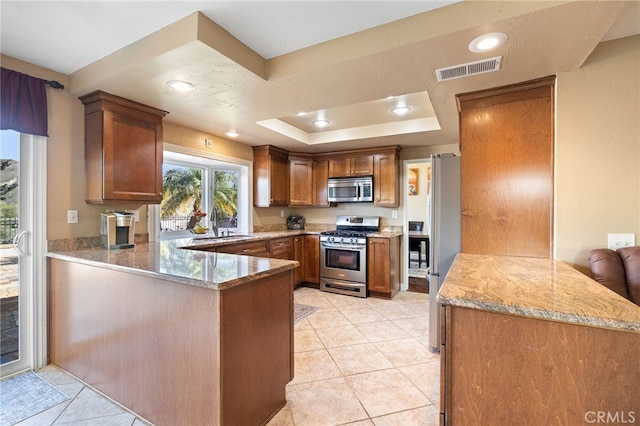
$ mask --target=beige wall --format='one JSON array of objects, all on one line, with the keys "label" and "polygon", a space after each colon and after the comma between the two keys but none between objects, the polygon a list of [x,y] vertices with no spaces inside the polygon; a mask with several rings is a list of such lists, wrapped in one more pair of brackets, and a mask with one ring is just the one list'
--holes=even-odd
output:
[{"label": "beige wall", "polygon": [[[84,107],[78,98],[69,94],[66,90],[56,90],[47,88],[48,101],[49,133],[47,148],[47,240],[53,240],[84,237],[92,237],[100,235],[99,222],[99,213],[109,209],[134,209],[139,206],[115,205],[90,205],[85,202],[84,141]],[[250,146],[189,129],[169,123],[164,124],[164,141],[174,144],[245,160],[252,160],[252,151]],[[69,86],[69,77],[7,56],[0,56],[2,66],[40,78],[58,81],[67,87]],[[140,222],[136,223],[136,233],[146,233],[147,224],[146,217],[147,207],[143,205],[140,209]],[[78,224],[67,224],[67,213],[69,209],[78,211]],[[212,140],[213,149],[204,148],[204,138]]]},{"label": "beige wall", "polygon": [[423,221],[426,227],[427,221],[427,203],[428,199],[427,186],[427,177],[430,172],[430,162],[422,162],[418,163],[411,163],[407,168],[414,168],[418,170],[418,187],[417,194],[412,196],[408,196],[408,181],[406,178],[401,188],[406,204],[407,220],[406,218],[405,224],[409,221]]},{"label": "beige wall", "polygon": [[557,88],[556,175],[556,258],[567,262],[588,273],[588,253],[592,248],[607,247],[607,233],[632,233],[636,235],[636,244],[640,244],[640,146],[640,35],[600,44],[580,70],[558,74]]},{"label": "beige wall", "polygon": [[[556,179],[556,257],[588,273],[588,253],[592,248],[607,246],[607,233],[633,233],[640,237],[640,35],[600,44],[580,70],[558,74],[557,93]],[[49,118],[47,205],[47,236],[49,240],[99,235],[98,214],[106,208],[120,206],[90,206],[84,202],[84,159],[83,108],[80,101],[65,91],[49,89]],[[304,214],[308,222],[332,224],[338,214],[381,215],[383,226],[404,226],[403,207],[406,200],[405,191],[401,191],[400,206],[394,209],[373,207],[369,204],[344,204],[334,208],[321,209],[265,208],[254,209],[254,225],[281,224],[290,213]],[[245,159],[251,159],[251,147],[167,123],[165,130],[165,141],[201,150],[206,137],[214,140],[214,151],[220,154]],[[2,66],[42,78],[57,80],[68,86],[68,77],[2,55]],[[432,153],[457,151],[457,141],[444,145],[403,149],[400,154],[400,160],[426,158]],[[69,208],[79,211],[79,224],[66,224],[66,212]],[[145,211],[143,207],[138,232],[146,229]],[[398,210],[398,219],[391,219],[392,210]],[[406,178],[402,175],[402,188]]]}]

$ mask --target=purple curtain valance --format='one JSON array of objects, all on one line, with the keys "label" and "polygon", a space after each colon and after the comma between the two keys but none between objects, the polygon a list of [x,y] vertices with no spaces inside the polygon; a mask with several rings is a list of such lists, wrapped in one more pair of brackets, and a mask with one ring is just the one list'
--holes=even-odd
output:
[{"label": "purple curtain valance", "polygon": [[0,129],[5,130],[9,129],[24,133],[42,136],[48,136],[47,105],[46,85],[48,81],[7,69],[1,67],[0,98]]}]

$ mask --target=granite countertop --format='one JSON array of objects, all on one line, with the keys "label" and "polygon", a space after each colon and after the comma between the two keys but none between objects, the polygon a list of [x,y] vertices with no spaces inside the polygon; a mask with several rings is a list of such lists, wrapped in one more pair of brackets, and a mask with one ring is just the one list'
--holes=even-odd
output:
[{"label": "granite countertop", "polygon": [[192,285],[219,290],[223,290],[240,285],[295,268],[299,265],[297,261],[218,253],[185,249],[192,243],[191,239],[178,239],[152,243],[138,244],[133,248],[110,250],[102,248],[92,248],[69,251],[48,252],[47,256],[51,258],[80,263]]},{"label": "granite countertop", "polygon": [[562,262],[550,259],[462,254],[457,255],[451,268],[437,296],[437,300],[442,304],[551,320],[569,323],[622,330],[640,331],[640,307],[627,300],[568,265]]},{"label": "granite countertop", "polygon": [[[57,250],[47,252],[48,257],[169,280],[218,290],[222,290],[246,283],[274,274],[294,268],[298,265],[297,261],[210,252],[205,250],[213,247],[299,235],[319,234],[323,229],[301,229],[248,233],[244,233],[226,238],[209,238],[205,235],[182,239],[168,240],[152,243],[135,244],[135,248],[111,250],[100,248],[88,248],[73,250]],[[371,236],[388,238],[403,234],[400,232],[384,230]]]},{"label": "granite countertop", "polygon": [[303,230],[292,230],[274,231],[250,233],[238,233],[238,235],[231,234],[229,237],[216,238],[208,235],[209,234],[196,235],[192,238],[177,240],[175,241],[181,241],[181,247],[186,248],[199,250],[215,247],[246,242],[258,241],[299,235],[320,234],[320,231],[310,231],[302,229]]},{"label": "granite countertop", "polygon": [[402,236],[403,232],[402,231],[390,230],[381,230],[383,231],[367,234],[368,237],[387,238],[392,238],[398,236]]}]

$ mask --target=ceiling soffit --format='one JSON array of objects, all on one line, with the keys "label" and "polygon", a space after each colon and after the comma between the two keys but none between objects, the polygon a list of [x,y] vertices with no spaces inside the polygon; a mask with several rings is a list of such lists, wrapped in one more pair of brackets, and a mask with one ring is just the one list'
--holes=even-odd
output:
[{"label": "ceiling soffit", "polygon": [[[236,127],[249,144],[275,143],[287,148],[347,140],[366,140],[368,145],[396,143],[401,140],[408,144],[439,144],[457,142],[456,94],[520,82],[580,67],[625,6],[619,2],[461,2],[275,58],[267,61],[201,13],[194,13],[72,74],[70,80],[70,93],[79,96],[99,89],[169,111],[168,121],[218,135]],[[485,59],[466,48],[470,40],[489,30],[506,32],[511,37],[505,45],[485,56],[503,56],[503,63],[500,71],[438,83],[434,69]],[[390,120],[385,100],[391,95],[422,96],[421,103],[411,116]],[[336,128],[318,132],[296,115],[301,110],[336,114]],[[196,84],[197,91],[182,94],[171,92],[165,83],[173,79],[183,79]],[[544,28],[554,30],[550,38]]]}]

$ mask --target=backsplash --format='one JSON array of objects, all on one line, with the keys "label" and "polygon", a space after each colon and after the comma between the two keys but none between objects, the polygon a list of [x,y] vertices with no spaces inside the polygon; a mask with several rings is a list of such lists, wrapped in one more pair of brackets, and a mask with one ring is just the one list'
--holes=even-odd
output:
[{"label": "backsplash", "polygon": [[[101,236],[95,236],[93,237],[82,237],[66,239],[51,240],[47,241],[47,250],[52,252],[71,251],[89,248],[97,248],[101,247]],[[253,231],[254,233],[265,232],[272,232],[287,231],[286,224],[261,225],[255,225]],[[311,232],[318,232],[327,231],[335,229],[335,224],[322,224],[306,223],[304,230]],[[404,231],[402,226],[382,226],[380,232],[387,232],[402,233]],[[147,233],[143,234],[135,234],[135,244],[141,244],[149,242]]]},{"label": "backsplash", "polygon": [[[95,236],[93,237],[82,237],[66,239],[51,240],[47,241],[47,250],[52,252],[61,251],[72,251],[81,249],[102,247],[102,240],[101,236]],[[139,244],[148,243],[148,233],[143,234],[135,234],[134,239],[134,244]]]}]

